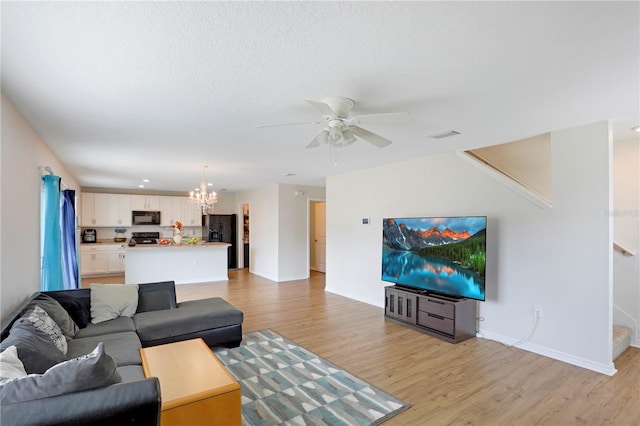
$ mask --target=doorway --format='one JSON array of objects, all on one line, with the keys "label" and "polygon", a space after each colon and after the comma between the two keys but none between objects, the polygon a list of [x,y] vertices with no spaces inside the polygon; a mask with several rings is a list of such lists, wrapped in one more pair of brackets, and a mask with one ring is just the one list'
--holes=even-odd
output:
[{"label": "doorway", "polygon": [[249,207],[249,203],[242,203],[242,217],[243,235],[242,239],[243,245],[243,268],[250,268],[250,245],[250,228]]},{"label": "doorway", "polygon": [[326,272],[326,201],[310,201],[310,206],[309,213],[310,217],[309,224],[309,233],[310,239],[309,244],[310,262],[309,260],[310,269],[324,273]]}]

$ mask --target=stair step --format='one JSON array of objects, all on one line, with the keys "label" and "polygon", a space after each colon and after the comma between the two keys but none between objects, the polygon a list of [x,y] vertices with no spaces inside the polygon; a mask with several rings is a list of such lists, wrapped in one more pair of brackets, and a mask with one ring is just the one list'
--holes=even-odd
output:
[{"label": "stair step", "polygon": [[632,330],[628,327],[621,325],[613,325],[613,348],[612,359],[615,360],[619,356],[630,346]]}]

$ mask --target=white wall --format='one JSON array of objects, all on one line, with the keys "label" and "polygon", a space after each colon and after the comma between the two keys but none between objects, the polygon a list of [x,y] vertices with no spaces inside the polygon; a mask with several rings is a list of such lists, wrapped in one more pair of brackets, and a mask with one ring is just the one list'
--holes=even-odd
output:
[{"label": "white wall", "polygon": [[[384,303],[383,287],[388,284],[380,280],[382,223],[384,217],[488,215],[487,301],[479,304],[479,313],[484,319],[479,330],[487,337],[511,344],[530,333],[534,324],[532,305],[542,305],[543,317],[534,336],[523,348],[608,374],[614,373],[611,357],[610,271],[611,245],[610,219],[605,213],[610,205],[609,175],[610,163],[608,122],[552,133],[554,198],[554,208],[545,211],[450,153],[428,157],[327,178],[327,290],[381,307]],[[361,217],[370,217],[371,225],[361,225]]]},{"label": "white wall", "polygon": [[238,211],[236,209],[236,194],[231,192],[221,192],[217,191],[218,202],[215,204],[213,213],[207,213],[210,214],[238,214]]},{"label": "white wall", "polygon": [[279,260],[278,281],[287,281],[308,278],[310,274],[309,228],[310,224],[310,206],[309,199],[325,199],[325,188],[321,187],[279,184]]},{"label": "white wall", "polygon": [[63,182],[71,189],[80,189],[75,180],[9,101],[2,95],[1,102],[1,120],[2,124],[0,142],[1,167],[0,174],[1,195],[0,214],[0,279],[1,317],[6,317],[31,294],[40,290],[40,193],[41,187],[40,166],[50,166],[56,175],[61,176]]},{"label": "white wall", "polygon": [[[249,270],[253,273],[277,282],[278,272],[278,187],[276,183],[262,188],[236,193],[237,202],[250,203],[250,259]],[[241,215],[241,205],[237,205]]]},{"label": "white wall", "polygon": [[[237,213],[242,214],[242,203],[250,203],[250,272],[264,277],[274,281],[286,281],[307,278],[309,274],[308,231],[308,199],[325,199],[325,188],[321,187],[280,184],[274,184],[256,190],[240,192],[236,194]],[[298,195],[294,195],[296,191],[302,192]]]},{"label": "white wall", "polygon": [[614,162],[614,208],[611,213],[614,221],[614,240],[629,250],[635,252],[636,256],[626,256],[616,251],[613,257],[614,323],[627,325],[635,331],[632,340],[632,345],[640,347],[640,178],[640,138],[618,141],[613,144]]}]

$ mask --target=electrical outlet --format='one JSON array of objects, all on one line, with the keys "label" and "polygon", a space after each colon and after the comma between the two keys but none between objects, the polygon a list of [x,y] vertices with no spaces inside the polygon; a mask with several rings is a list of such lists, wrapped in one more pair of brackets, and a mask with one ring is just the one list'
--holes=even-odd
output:
[{"label": "electrical outlet", "polygon": [[539,305],[534,305],[533,308],[534,319],[538,319],[542,318],[542,307]]}]

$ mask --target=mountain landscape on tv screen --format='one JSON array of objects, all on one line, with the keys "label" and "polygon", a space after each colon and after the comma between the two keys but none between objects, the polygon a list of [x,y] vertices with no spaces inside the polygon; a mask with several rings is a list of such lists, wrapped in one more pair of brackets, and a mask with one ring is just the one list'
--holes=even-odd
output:
[{"label": "mountain landscape on tv screen", "polygon": [[[383,243],[388,249],[411,252],[422,257],[435,257],[445,259],[463,267],[483,278],[485,273],[486,230],[484,226],[480,229],[462,229],[454,230],[449,227],[446,219],[442,220],[440,226],[433,226],[423,229],[416,225],[412,227],[395,219],[383,219]],[[464,224],[464,219],[460,219],[458,225]]]}]

